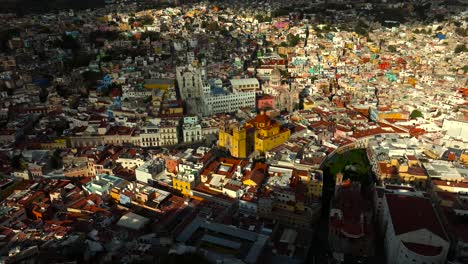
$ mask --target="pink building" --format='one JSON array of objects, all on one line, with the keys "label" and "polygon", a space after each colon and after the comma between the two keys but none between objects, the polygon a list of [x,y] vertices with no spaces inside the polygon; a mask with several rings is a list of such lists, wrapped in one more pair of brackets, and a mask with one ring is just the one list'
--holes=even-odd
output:
[{"label": "pink building", "polygon": [[257,108],[260,109],[270,108],[274,108],[274,97],[270,95],[263,95],[257,99]]}]

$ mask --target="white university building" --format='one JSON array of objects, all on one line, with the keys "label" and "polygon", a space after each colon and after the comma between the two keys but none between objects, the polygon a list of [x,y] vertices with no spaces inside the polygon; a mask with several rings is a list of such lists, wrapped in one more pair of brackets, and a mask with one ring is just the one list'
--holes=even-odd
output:
[{"label": "white university building", "polygon": [[258,80],[254,78],[240,79],[234,79],[230,81],[230,86],[224,85],[221,80],[213,80],[208,83],[205,71],[199,68],[190,66],[186,67],[176,67],[176,75],[181,98],[186,101],[188,112],[191,114],[197,114],[201,113],[205,116],[209,116],[220,113],[231,112],[235,112],[241,108],[248,107],[255,108],[256,94],[261,92]]}]

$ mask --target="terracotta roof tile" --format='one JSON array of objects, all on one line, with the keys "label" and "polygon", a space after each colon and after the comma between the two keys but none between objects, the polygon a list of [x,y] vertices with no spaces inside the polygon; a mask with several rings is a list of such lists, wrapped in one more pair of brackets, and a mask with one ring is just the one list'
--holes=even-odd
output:
[{"label": "terracotta roof tile", "polygon": [[449,241],[444,230],[435,213],[434,209],[430,200],[426,198],[415,197],[406,195],[392,194],[386,194],[386,198],[391,218],[395,233],[398,235],[422,229],[426,229],[447,241]]}]

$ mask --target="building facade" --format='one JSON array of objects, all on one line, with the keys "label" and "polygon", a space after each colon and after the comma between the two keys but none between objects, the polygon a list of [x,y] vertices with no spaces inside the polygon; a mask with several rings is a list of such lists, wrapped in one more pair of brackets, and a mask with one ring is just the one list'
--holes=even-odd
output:
[{"label": "building facade", "polygon": [[221,128],[219,134],[219,140],[218,145],[223,148],[228,149],[233,157],[244,158],[251,154],[254,151],[263,154],[267,151],[277,146],[282,144],[288,140],[290,136],[290,130],[286,128],[281,128],[278,122],[272,120],[263,112],[243,126],[233,125],[229,127]]}]

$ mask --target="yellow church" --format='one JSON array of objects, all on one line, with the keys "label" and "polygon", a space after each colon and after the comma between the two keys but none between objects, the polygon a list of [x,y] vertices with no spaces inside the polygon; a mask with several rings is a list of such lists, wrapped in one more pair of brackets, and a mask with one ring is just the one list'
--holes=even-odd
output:
[{"label": "yellow church", "polygon": [[273,120],[262,111],[262,112],[243,126],[235,125],[220,128],[219,133],[219,139],[218,146],[227,149],[233,157],[241,158],[245,158],[255,151],[263,155],[265,152],[282,144],[288,140],[290,136],[290,130],[286,128],[281,128],[280,124],[277,121]]}]

